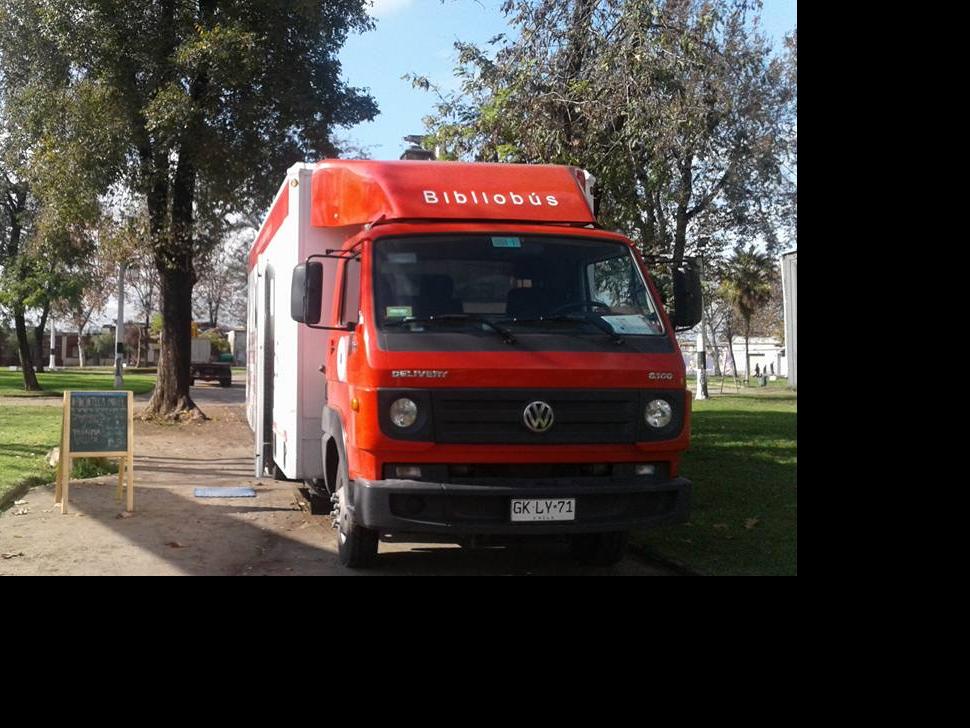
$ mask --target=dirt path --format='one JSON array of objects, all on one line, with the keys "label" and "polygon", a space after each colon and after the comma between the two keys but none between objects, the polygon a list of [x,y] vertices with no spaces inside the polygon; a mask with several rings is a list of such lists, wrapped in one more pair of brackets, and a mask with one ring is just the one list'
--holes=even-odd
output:
[{"label": "dirt path", "polygon": [[[242,406],[210,404],[204,408],[211,420],[174,426],[135,421],[135,514],[121,518],[122,507],[115,499],[116,476],[71,482],[69,515],[63,515],[53,503],[53,486],[36,487],[23,498],[28,502],[0,514],[0,554],[13,556],[0,559],[0,575],[179,575],[498,574],[663,574],[665,570],[628,558],[613,569],[583,569],[571,562],[563,545],[545,544],[519,549],[494,549],[471,552],[451,546],[399,544],[380,544],[379,568],[366,572],[350,572],[337,562],[335,534],[328,517],[310,514],[297,484],[253,478],[252,439]],[[195,487],[252,486],[257,492],[256,498],[202,499],[194,497]]]}]

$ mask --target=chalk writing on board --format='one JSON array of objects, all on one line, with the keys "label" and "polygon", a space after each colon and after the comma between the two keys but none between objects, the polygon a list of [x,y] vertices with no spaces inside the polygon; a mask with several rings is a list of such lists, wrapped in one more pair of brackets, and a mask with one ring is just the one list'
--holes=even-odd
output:
[{"label": "chalk writing on board", "polygon": [[72,393],[70,403],[70,452],[120,452],[128,449],[128,392]]}]

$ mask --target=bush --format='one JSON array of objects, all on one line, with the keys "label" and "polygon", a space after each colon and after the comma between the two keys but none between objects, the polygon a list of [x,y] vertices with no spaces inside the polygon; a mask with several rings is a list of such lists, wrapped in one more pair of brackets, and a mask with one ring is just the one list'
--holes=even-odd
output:
[{"label": "bush", "polygon": [[115,353],[115,335],[112,333],[102,333],[90,340],[90,352],[103,359],[114,359]]},{"label": "bush", "polygon": [[102,458],[81,458],[75,459],[72,463],[72,479],[83,479],[96,477],[107,474],[113,474],[118,472],[118,464],[117,460]]},{"label": "bush", "polygon": [[218,359],[218,354],[227,353],[230,351],[230,346],[228,340],[216,331],[210,331],[202,334],[202,338],[206,338],[210,341],[213,354],[214,354],[216,359]]}]

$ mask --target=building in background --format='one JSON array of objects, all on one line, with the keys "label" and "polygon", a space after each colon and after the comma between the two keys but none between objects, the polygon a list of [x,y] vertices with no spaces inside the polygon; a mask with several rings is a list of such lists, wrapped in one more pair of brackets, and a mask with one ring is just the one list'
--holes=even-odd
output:
[{"label": "building in background", "polygon": [[798,388],[796,376],[797,368],[797,251],[783,254],[781,263],[783,291],[784,310],[785,353],[788,360],[789,380],[789,386],[794,389]]},{"label": "building in background", "polygon": [[247,333],[245,327],[237,327],[228,332],[227,336],[229,341],[230,351],[233,356],[233,363],[237,366],[246,366],[246,345]]},{"label": "building in background", "polygon": [[[753,377],[756,364],[759,372],[766,370],[769,376],[787,377],[789,371],[785,348],[781,341],[773,337],[751,337],[749,341],[750,364]],[[708,375],[713,377],[715,370],[715,356],[724,376],[733,376],[735,372],[726,341],[719,341],[715,347],[708,343],[706,353]],[[696,375],[696,336],[692,335],[678,338],[689,378]],[[734,336],[732,347],[737,368],[737,377],[745,378],[745,340],[743,336]]]}]

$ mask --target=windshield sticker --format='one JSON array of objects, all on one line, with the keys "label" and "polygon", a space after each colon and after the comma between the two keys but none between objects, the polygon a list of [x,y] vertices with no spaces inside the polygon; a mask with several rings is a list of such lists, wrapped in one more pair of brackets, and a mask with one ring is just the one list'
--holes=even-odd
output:
[{"label": "windshield sticker", "polygon": [[643,315],[636,314],[632,315],[603,315],[601,318],[612,326],[618,334],[660,334],[660,327],[656,324],[651,322]]},{"label": "windshield sticker", "polygon": [[414,252],[397,252],[397,253],[388,253],[388,262],[399,264],[412,264],[417,262],[417,254]]},{"label": "windshield sticker", "polygon": [[410,317],[413,315],[411,306],[388,306],[386,309],[386,318],[403,318]]},{"label": "windshield sticker", "polygon": [[493,248],[522,248],[521,239],[517,237],[491,237],[491,243]]}]

